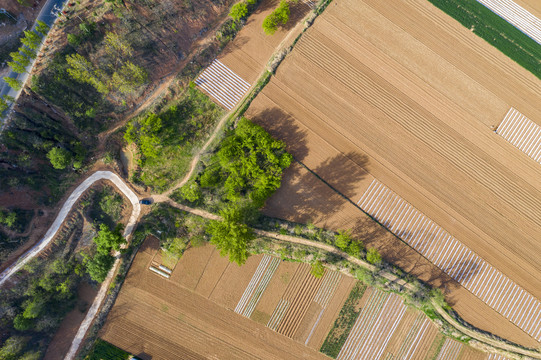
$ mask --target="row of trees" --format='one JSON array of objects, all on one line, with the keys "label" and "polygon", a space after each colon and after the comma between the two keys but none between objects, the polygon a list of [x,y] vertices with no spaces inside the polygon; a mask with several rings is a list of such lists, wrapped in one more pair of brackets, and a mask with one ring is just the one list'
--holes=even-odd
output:
[{"label": "row of trees", "polygon": [[239,2],[232,6],[229,15],[232,19],[238,22],[246,18],[246,17],[249,13],[250,8],[256,5],[257,1],[255,0],[244,0],[240,2]]},{"label": "row of trees", "polygon": [[[35,31],[24,31],[25,36],[21,40],[22,45],[19,48],[17,52],[10,53],[11,61],[8,62],[8,65],[13,72],[21,74],[26,72],[26,68],[36,56],[36,52],[40,45],[43,37],[47,34],[49,27],[42,21],[38,20],[36,26]],[[9,77],[5,77],[3,78],[7,85],[17,91],[21,89],[22,85],[18,79]],[[0,99],[0,113],[6,110],[14,100],[11,96],[2,96]]]}]

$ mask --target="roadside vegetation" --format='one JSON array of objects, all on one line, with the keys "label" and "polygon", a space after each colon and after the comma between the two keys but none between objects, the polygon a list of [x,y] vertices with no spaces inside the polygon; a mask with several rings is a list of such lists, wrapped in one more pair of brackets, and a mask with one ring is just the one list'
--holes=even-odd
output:
[{"label": "roadside vegetation", "polygon": [[[15,278],[14,285],[0,289],[0,328],[2,344],[0,351],[0,359],[41,359],[60,324],[68,312],[77,307],[78,311],[84,312],[88,306],[78,305],[77,290],[81,283],[85,282],[96,285],[106,276],[114,259],[113,252],[118,251],[125,241],[121,233],[123,225],[116,223],[113,229],[101,220],[121,220],[120,214],[125,205],[122,197],[112,190],[108,185],[97,190],[92,189],[78,202],[49,249],[45,254],[30,261]],[[90,219],[89,213],[96,216],[90,225],[93,230],[84,227],[85,219]],[[81,239],[90,236],[92,240],[89,244],[83,244]],[[95,206],[90,207],[90,200],[98,200]]]},{"label": "roadside vegetation", "polygon": [[433,4],[442,10],[489,43],[539,78],[541,79],[541,46],[533,40],[502,18],[477,1],[475,0],[428,0]]},{"label": "roadside vegetation", "polygon": [[107,342],[100,339],[97,339],[89,355],[88,355],[83,359],[88,360],[127,360],[132,358],[132,355],[124,351]]},{"label": "roadside vegetation", "polygon": [[290,13],[290,4],[288,0],[281,0],[277,8],[263,20],[262,26],[264,31],[267,35],[273,35],[277,30],[279,26],[284,25],[289,21]]}]

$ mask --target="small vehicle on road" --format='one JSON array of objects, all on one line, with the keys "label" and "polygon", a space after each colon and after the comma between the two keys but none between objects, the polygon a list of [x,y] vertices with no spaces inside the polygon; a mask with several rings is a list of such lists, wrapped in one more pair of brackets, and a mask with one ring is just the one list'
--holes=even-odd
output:
[{"label": "small vehicle on road", "polygon": [[152,200],[150,199],[143,199],[138,202],[141,204],[146,205],[150,205],[152,204]]}]

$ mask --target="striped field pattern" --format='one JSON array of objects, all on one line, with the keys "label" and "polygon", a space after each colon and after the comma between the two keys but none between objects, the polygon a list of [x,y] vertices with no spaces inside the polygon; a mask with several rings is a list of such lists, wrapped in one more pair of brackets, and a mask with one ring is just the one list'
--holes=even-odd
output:
[{"label": "striped field pattern", "polygon": [[423,337],[426,333],[430,326],[430,322],[423,313],[419,313],[413,325],[408,332],[405,338],[396,354],[393,358],[400,359],[409,359],[413,358],[420,342]]},{"label": "striped field pattern", "polygon": [[196,84],[204,90],[217,101],[226,108],[231,110],[248,91],[251,85],[218,60],[216,58],[211,65],[201,73],[201,74],[195,81]]},{"label": "striped field pattern", "polygon": [[396,328],[404,315],[406,308],[401,298],[394,294],[387,294],[379,290],[375,290],[362,310],[357,319],[337,357],[338,360],[349,359],[362,360],[360,359],[377,360],[381,358],[386,347]]},{"label": "striped field pattern", "polygon": [[490,354],[487,356],[487,360],[512,360],[502,355],[496,354]]},{"label": "striped field pattern", "polygon": [[535,41],[541,44],[541,20],[525,9],[511,0],[476,0],[480,3],[527,35]]},{"label": "striped field pattern", "polygon": [[278,326],[282,320],[289,306],[289,302],[287,300],[281,299],[272,314],[266,326],[275,331]]},{"label": "striped field pattern", "polygon": [[335,271],[326,271],[326,272],[323,278],[322,283],[314,299],[314,301],[320,305],[324,308],[326,307],[328,303],[340,281],[341,276],[339,272]]},{"label": "striped field pattern", "polygon": [[541,127],[530,120],[515,109],[511,108],[506,115],[501,124],[500,124],[495,132],[501,136],[513,145],[525,153],[536,162],[541,163]]},{"label": "striped field pattern", "polygon": [[357,204],[362,209],[373,217],[396,235],[458,282],[464,287],[488,305],[535,339],[541,342],[541,302],[506,276],[485,261],[435,223],[380,182],[374,179]]},{"label": "striped field pattern", "polygon": [[454,360],[458,359],[460,352],[462,349],[462,344],[459,342],[446,338],[445,342],[437,356],[436,360]]},{"label": "striped field pattern", "polygon": [[264,291],[268,285],[274,273],[280,262],[280,259],[272,257],[268,255],[264,255],[244,293],[236,307],[235,312],[249,318],[252,314]]}]

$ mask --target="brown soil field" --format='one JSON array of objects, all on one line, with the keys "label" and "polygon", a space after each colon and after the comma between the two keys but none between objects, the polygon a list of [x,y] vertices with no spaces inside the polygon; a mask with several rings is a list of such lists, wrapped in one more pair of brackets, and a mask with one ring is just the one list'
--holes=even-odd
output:
[{"label": "brown soil field", "polygon": [[286,38],[295,36],[300,33],[301,27],[295,28],[298,22],[309,12],[310,8],[301,1],[291,5],[290,12],[291,10],[290,19],[286,25],[278,28],[275,34],[271,36],[265,34],[262,27],[263,20],[278,6],[280,0],[268,0],[262,2],[254,13],[248,18],[246,23],[233,42],[232,42],[223,50],[218,59],[226,65],[238,75],[251,84],[257,80],[271,56]]},{"label": "brown soil field", "polygon": [[539,1],[535,0],[512,0],[516,3],[531,13],[538,18],[541,18],[541,4]]},{"label": "brown soil field", "polygon": [[[535,296],[541,298],[541,244],[535,240],[541,229],[541,187],[538,164],[493,132],[510,107],[516,108],[535,122],[541,123],[541,87],[539,80],[427,2],[415,0],[390,4],[373,0],[360,1],[340,0],[334,2],[305,34],[251,107],[247,115],[287,143],[290,152],[330,185],[355,204],[374,177],[379,180],[481,257]],[[539,346],[537,342],[485,305],[418,256],[416,261],[400,261],[399,265],[417,273],[428,272],[424,279],[439,278],[458,312],[468,321],[479,327],[528,346]],[[315,193],[309,185],[299,182],[290,191],[298,195],[296,199],[287,197],[270,201],[273,207],[303,209],[297,218],[328,217],[323,221],[354,225],[363,217],[353,204],[340,200],[339,195],[328,197]],[[394,246],[397,240],[374,227],[371,236],[378,248],[393,246],[385,251],[386,259],[407,258],[404,246]],[[294,168],[289,176],[298,180],[306,176]],[[283,196],[288,190],[279,190],[275,198]],[[492,314],[480,320],[480,313]],[[293,214],[285,209],[283,217]]]},{"label": "brown soil field", "polygon": [[[250,359],[254,358],[277,359],[289,358],[306,359],[327,359],[324,355],[288,338],[279,335],[264,326],[241,316],[189,290],[175,282],[164,278],[149,271],[148,267],[158,249],[158,243],[154,240],[146,240],[136,257],[114,306],[109,315],[100,335],[103,339],[143,359],[196,359],[209,358],[232,359]],[[199,265],[206,266],[203,260]],[[178,265],[174,272],[179,271]]]}]

